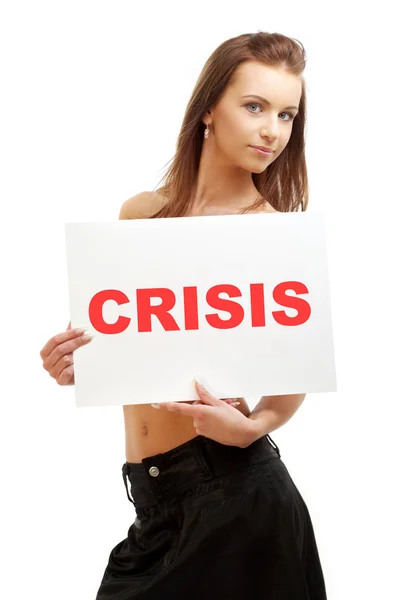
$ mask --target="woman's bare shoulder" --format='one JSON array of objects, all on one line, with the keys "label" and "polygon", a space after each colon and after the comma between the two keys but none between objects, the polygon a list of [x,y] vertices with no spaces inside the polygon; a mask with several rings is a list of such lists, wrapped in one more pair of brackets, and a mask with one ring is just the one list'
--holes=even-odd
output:
[{"label": "woman's bare shoulder", "polygon": [[157,212],[167,203],[167,199],[163,194],[164,187],[154,191],[143,191],[125,201],[121,207],[119,217],[120,220],[133,219],[140,219],[149,218]]}]

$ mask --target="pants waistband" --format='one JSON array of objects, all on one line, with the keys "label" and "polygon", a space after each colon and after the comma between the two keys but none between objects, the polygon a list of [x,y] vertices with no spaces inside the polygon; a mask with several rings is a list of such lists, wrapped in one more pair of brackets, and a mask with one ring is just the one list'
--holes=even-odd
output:
[{"label": "pants waistband", "polygon": [[[147,507],[164,502],[190,486],[254,465],[274,457],[280,458],[280,452],[278,447],[269,435],[260,438],[246,448],[224,445],[203,436],[197,436],[189,441],[166,452],[150,457],[144,458],[141,463],[124,463],[122,471],[128,498],[137,508]],[[131,498],[127,483],[127,475],[131,484]]]}]

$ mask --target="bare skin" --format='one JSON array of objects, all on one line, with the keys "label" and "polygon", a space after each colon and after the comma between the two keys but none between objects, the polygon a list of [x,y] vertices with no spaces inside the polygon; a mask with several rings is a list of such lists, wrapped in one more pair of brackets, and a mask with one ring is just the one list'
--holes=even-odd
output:
[{"label": "bare skin", "polygon": [[[203,121],[210,129],[209,137],[204,140],[196,182],[192,191],[190,207],[185,216],[237,214],[244,208],[253,204],[259,195],[252,178],[252,173],[262,173],[278,156],[286,146],[291,135],[293,118],[300,100],[301,84],[299,78],[280,69],[249,61],[237,68],[237,76],[227,88],[218,103],[203,116]],[[125,429],[126,461],[139,464],[143,458],[167,451],[197,436],[192,417],[154,408],[151,404],[123,405]],[[44,367],[59,385],[74,385],[73,353],[79,346],[90,342],[71,330],[69,325],[68,331],[58,334],[49,340],[40,353]],[[157,212],[167,201],[161,189],[156,192],[143,192],[127,200],[121,207],[119,219],[135,219],[148,218]],[[247,416],[251,412],[244,398],[240,398],[237,409]],[[264,155],[252,149],[254,145],[272,148],[273,152]],[[277,212],[265,201],[256,212]],[[261,96],[264,100],[243,97],[253,94]],[[260,110],[249,110],[257,106]]]}]

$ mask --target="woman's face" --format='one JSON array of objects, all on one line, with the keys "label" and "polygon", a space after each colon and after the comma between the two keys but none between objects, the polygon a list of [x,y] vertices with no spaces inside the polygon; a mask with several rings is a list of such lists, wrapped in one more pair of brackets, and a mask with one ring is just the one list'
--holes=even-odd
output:
[{"label": "woman's face", "polygon": [[[207,140],[216,158],[225,164],[242,168],[253,173],[261,173],[278,157],[286,146],[292,133],[293,121],[297,113],[302,91],[302,86],[300,78],[281,69],[264,65],[254,61],[248,61],[240,65],[236,71],[232,83],[228,86],[216,105],[207,113],[206,120],[211,122],[211,134]],[[250,146],[266,146],[275,152],[261,154]]]}]

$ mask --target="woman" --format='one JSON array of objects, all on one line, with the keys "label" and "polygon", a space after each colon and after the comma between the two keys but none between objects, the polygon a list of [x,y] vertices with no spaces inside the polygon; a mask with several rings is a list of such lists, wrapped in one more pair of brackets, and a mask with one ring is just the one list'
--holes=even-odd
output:
[{"label": "woman", "polygon": [[[134,504],[137,516],[126,537],[111,552],[96,600],[181,598],[325,600],[326,591],[309,510],[281,460],[279,450],[268,434],[288,421],[303,401],[305,394],[264,397],[251,413],[244,398],[219,400],[197,383],[198,401],[124,406],[126,453],[123,476],[129,500]],[[221,44],[206,62],[190,99],[178,140],[177,151],[162,188],[153,192],[143,192],[123,203],[119,219],[174,217],[305,210],[309,198],[304,148],[305,104],[305,50],[294,40],[279,34],[260,33],[240,35]],[[74,385],[73,351],[91,340],[70,329],[50,339],[41,352],[44,366],[60,385]],[[130,497],[127,476],[131,485]]]}]

